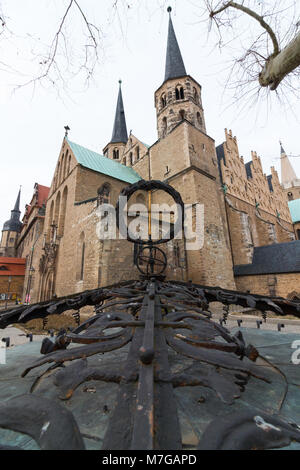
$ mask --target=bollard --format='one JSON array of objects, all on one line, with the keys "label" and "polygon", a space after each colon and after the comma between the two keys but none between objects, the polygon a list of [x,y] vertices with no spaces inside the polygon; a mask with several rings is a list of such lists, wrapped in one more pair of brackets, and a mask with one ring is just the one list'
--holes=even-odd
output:
[{"label": "bollard", "polygon": [[25,335],[27,336],[25,337],[29,338],[29,341],[32,342],[33,340],[33,334],[31,333],[29,333]]},{"label": "bollard", "polygon": [[260,325],[262,325],[262,320],[256,320],[257,328],[260,329]]},{"label": "bollard", "polygon": [[283,328],[286,326],[282,323],[278,323],[277,326],[278,331],[280,332],[282,327]]}]

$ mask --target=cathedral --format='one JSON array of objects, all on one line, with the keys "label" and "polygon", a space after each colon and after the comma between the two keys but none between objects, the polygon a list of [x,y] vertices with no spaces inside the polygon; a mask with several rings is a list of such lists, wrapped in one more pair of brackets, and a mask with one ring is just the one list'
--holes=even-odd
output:
[{"label": "cathedral", "polygon": [[[191,280],[199,284],[267,295],[290,297],[299,294],[300,272],[300,184],[282,147],[281,152],[283,185],[279,180],[277,173],[272,166],[270,175],[264,174],[259,156],[253,151],[251,161],[245,164],[239,153],[237,140],[230,130],[225,129],[225,141],[216,147],[214,139],[207,134],[200,84],[187,73],[170,15],[169,20],[164,81],[154,94],[157,124],[157,141],[149,146],[132,133],[128,135],[122,93],[122,86],[120,81],[111,140],[104,147],[101,155],[70,140],[67,127],[50,188],[35,183],[33,199],[26,209],[22,224],[20,220],[19,195],[10,220],[4,224],[0,249],[1,256],[14,256],[27,260],[22,301],[31,303],[51,299],[137,277],[139,273],[134,263],[134,245],[121,238],[101,240],[97,235],[98,207],[103,202],[115,205],[122,189],[141,180],[160,180],[166,182],[179,192],[185,204],[204,206],[204,236],[202,249],[188,250],[184,239],[175,239],[163,245],[168,261],[167,278],[185,281]],[[161,191],[154,191],[153,203],[165,202]],[[134,196],[137,202],[146,202],[143,192]]]}]

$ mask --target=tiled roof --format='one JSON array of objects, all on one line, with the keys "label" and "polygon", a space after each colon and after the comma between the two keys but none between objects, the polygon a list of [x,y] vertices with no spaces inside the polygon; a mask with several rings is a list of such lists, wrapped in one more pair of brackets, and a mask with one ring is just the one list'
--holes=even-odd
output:
[{"label": "tiled roof", "polygon": [[95,152],[75,143],[67,140],[73,153],[79,164],[94,171],[98,172],[128,183],[134,183],[140,180],[141,178],[133,169],[101,155]]},{"label": "tiled roof", "polygon": [[0,276],[24,276],[25,274],[26,259],[24,258],[2,257],[0,257]]},{"label": "tiled roof", "polygon": [[296,199],[296,200],[289,201],[288,204],[291,215],[292,221],[293,223],[300,222],[300,199]]},{"label": "tiled roof", "polygon": [[294,272],[300,272],[300,240],[283,243],[277,243],[267,246],[255,247],[252,262],[251,264],[243,265],[238,265],[234,267],[234,275],[236,276],[264,274],[289,273]]}]

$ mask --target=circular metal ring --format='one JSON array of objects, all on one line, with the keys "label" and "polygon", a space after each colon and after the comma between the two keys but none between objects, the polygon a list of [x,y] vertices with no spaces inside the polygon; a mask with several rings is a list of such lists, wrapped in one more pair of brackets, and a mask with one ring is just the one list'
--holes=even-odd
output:
[{"label": "circular metal ring", "polygon": [[[181,207],[181,216],[178,216],[173,225],[174,229],[173,231],[169,230],[165,237],[155,241],[149,240],[134,239],[129,235],[127,225],[124,221],[124,212],[120,214],[119,198],[116,205],[116,221],[118,229],[122,236],[128,239],[128,241],[142,245],[150,245],[148,244],[156,245],[167,242],[175,238],[176,235],[183,229],[184,213],[184,205],[180,193],[175,190],[174,188],[167,184],[158,180],[140,180],[138,182],[126,187],[120,192],[120,196],[124,196],[127,197],[127,204],[134,193],[141,190],[148,191],[155,189],[165,191],[171,196],[175,203]],[[126,233],[123,233],[120,227],[120,215],[123,219],[122,227],[126,226]]]}]

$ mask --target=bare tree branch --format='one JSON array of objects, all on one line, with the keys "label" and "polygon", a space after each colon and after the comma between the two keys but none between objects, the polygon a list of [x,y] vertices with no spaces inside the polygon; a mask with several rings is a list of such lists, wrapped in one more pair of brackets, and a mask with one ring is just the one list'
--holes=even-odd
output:
[{"label": "bare tree branch", "polygon": [[278,42],[275,34],[271,27],[264,21],[263,17],[259,15],[255,12],[249,8],[235,2],[230,1],[224,5],[219,10],[210,12],[210,17],[214,17],[215,16],[219,13],[230,7],[240,10],[257,20],[261,25],[269,34],[272,40],[274,48],[273,54],[274,56],[278,54],[280,50]]}]

